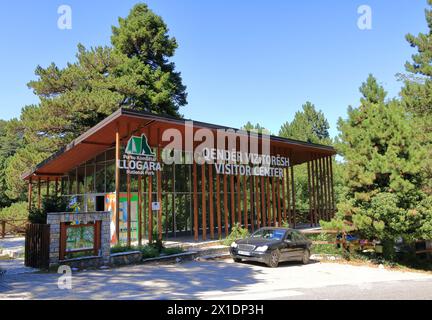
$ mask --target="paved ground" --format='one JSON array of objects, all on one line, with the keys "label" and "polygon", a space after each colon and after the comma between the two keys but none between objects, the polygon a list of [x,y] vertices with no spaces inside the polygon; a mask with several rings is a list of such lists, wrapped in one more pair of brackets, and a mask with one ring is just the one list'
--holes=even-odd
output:
[{"label": "paved ground", "polygon": [[21,258],[16,259],[6,260],[0,259],[0,269],[6,271],[8,275],[32,272],[38,271],[36,269],[28,268],[24,266],[24,258],[23,260],[25,237],[7,237],[4,239],[0,239],[0,255],[2,250],[5,250],[13,252]]},{"label": "paved ground", "polygon": [[204,262],[191,262],[174,265],[149,265],[131,266],[115,269],[80,272],[73,275],[72,282],[73,290],[59,290],[57,284],[59,275],[38,273],[14,275],[6,275],[0,282],[0,299],[147,299],[212,299],[216,300],[267,299],[432,299],[432,275],[419,273],[398,272],[366,267],[362,267],[331,263],[313,263],[305,266],[294,264],[284,264],[277,269],[272,269],[256,264],[235,264],[228,260]]}]

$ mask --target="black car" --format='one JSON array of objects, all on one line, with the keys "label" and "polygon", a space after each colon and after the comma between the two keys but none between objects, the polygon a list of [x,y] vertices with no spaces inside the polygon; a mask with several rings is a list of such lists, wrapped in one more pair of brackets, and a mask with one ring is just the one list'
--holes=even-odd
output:
[{"label": "black car", "polygon": [[236,241],[231,244],[230,252],[235,262],[241,262],[241,260],[262,262],[273,268],[277,267],[279,262],[288,261],[299,261],[306,265],[309,261],[310,255],[310,249],[312,242],[296,230],[285,228],[272,228],[268,227],[259,229],[248,238]]}]

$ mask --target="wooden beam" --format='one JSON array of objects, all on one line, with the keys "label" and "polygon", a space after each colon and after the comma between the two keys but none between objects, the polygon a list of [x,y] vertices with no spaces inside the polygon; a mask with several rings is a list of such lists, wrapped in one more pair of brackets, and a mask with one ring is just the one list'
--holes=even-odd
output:
[{"label": "wooden beam", "polygon": [[272,216],[273,226],[277,227],[276,226],[277,224],[277,208],[276,189],[276,181],[275,183],[276,178],[274,177],[271,178],[272,201]]},{"label": "wooden beam", "polygon": [[142,244],[142,177],[140,174],[138,177],[138,245],[141,246]]},{"label": "wooden beam", "polygon": [[265,181],[263,176],[262,175],[260,180],[261,194],[261,210],[262,208],[261,215],[261,223],[263,227],[266,226],[266,219],[265,200]]},{"label": "wooden beam", "polygon": [[[286,179],[287,195],[287,199],[288,217],[288,222],[291,227],[292,224],[292,219],[291,200],[291,194],[290,189],[291,191],[290,182],[290,172],[289,168],[290,167],[286,168]],[[290,164],[291,166],[291,163]]]},{"label": "wooden beam", "polygon": [[282,222],[281,205],[280,199],[281,197],[280,178],[278,177],[276,177],[276,187],[277,193],[276,191],[277,199],[277,205],[278,219],[278,223],[279,227],[282,226]]},{"label": "wooden beam", "polygon": [[[127,173],[127,246],[130,247],[131,245],[131,177],[130,173]],[[129,139],[130,131],[130,125],[128,122],[127,127],[127,131],[128,137]],[[129,159],[127,162],[130,163]]]},{"label": "wooden beam", "polygon": [[333,166],[333,157],[330,157],[330,182],[331,194],[332,200],[331,198],[332,215],[331,215],[333,218],[336,211],[336,202],[334,190],[334,185]]},{"label": "wooden beam", "polygon": [[270,212],[271,208],[270,204],[270,179],[267,175],[266,180],[266,193],[267,205],[266,212],[267,222],[267,226],[271,227],[271,217]]},{"label": "wooden beam", "polygon": [[284,174],[283,174],[281,183],[282,191],[282,195],[283,213],[283,218],[285,223],[288,223],[287,218],[286,198],[285,187],[285,169],[282,169]]},{"label": "wooden beam", "polygon": [[49,197],[50,195],[50,178],[47,178],[46,181],[46,196]]},{"label": "wooden beam", "polygon": [[205,171],[206,165],[204,162],[201,166],[201,183],[202,189],[201,187],[202,197],[202,240],[206,241],[207,237],[207,226],[206,197],[206,173]]},{"label": "wooden beam", "polygon": [[33,190],[33,184],[32,179],[30,176],[28,183],[28,210],[30,211],[32,208],[32,200],[33,194],[32,196]]},{"label": "wooden beam", "polygon": [[237,175],[237,213],[237,222],[241,227],[242,223],[242,219],[241,204],[241,176],[239,175]]},{"label": "wooden beam", "polygon": [[221,209],[221,202],[220,195],[221,191],[220,184],[220,175],[216,174],[216,203],[217,219],[218,235],[218,239],[221,239],[222,237],[222,228]]},{"label": "wooden beam", "polygon": [[[158,201],[160,204],[160,208],[158,211],[158,238],[161,242],[163,236],[162,233],[162,207],[163,209],[162,202],[162,188],[161,171],[157,171],[157,177],[158,197]],[[158,161],[161,162],[161,158],[160,137],[160,128],[157,128],[157,151]]]},{"label": "wooden beam", "polygon": [[225,235],[228,236],[229,232],[229,218],[228,199],[228,179],[227,175],[224,175],[223,178],[224,199],[224,215],[225,231]]},{"label": "wooden beam", "polygon": [[249,187],[250,191],[249,204],[250,219],[251,229],[253,233],[255,229],[255,219],[254,217],[255,213],[254,198],[255,200],[254,191],[254,186],[255,178],[252,174],[249,178],[249,183],[250,181]]},{"label": "wooden beam", "polygon": [[153,196],[153,178],[150,174],[150,176],[148,176],[148,215],[149,213],[148,220],[148,239],[149,243],[153,243],[153,212],[152,208]]},{"label": "wooden beam", "polygon": [[248,229],[249,224],[248,217],[247,195],[247,178],[245,174],[243,177],[243,204],[244,228]]},{"label": "wooden beam", "polygon": [[258,230],[261,226],[261,207],[260,200],[259,185],[260,179],[257,175],[257,177],[254,177],[255,183],[255,198],[254,196],[255,201],[255,205],[257,213],[257,216],[256,223]]},{"label": "wooden beam", "polygon": [[193,192],[194,212],[194,240],[198,242],[198,227],[199,229],[198,222],[198,200],[197,196],[198,192],[197,187],[197,165],[195,161],[193,161]]},{"label": "wooden beam", "polygon": [[214,188],[213,183],[214,185],[213,172],[213,166],[214,165],[210,164],[208,165],[209,179],[209,215],[210,223],[209,221],[210,229],[210,237],[213,241],[214,237],[215,239],[214,234]]},{"label": "wooden beam", "polygon": [[307,165],[308,184],[309,208],[309,212],[310,222],[310,226],[313,227],[314,225],[314,221],[312,207],[312,200],[311,181],[311,172],[310,163],[308,160]]},{"label": "wooden beam", "polygon": [[[120,156],[120,150],[121,146],[120,133],[119,124],[117,124],[116,129],[116,134],[115,138],[116,140],[115,157],[116,161],[115,166],[115,186],[116,200],[115,207],[116,227],[116,233],[117,243],[119,243],[120,239],[120,170],[119,166]],[[78,180],[77,183],[78,185]]]},{"label": "wooden beam", "polygon": [[293,226],[295,229],[296,225],[296,204],[295,183],[294,168],[295,167],[291,166],[291,176],[292,190],[293,208]]},{"label": "wooden beam", "polygon": [[232,175],[230,175],[230,189],[231,207],[231,230],[232,230],[236,223],[235,222],[235,191],[234,176]]},{"label": "wooden beam", "polygon": [[58,196],[59,186],[59,178],[55,178],[55,196]]}]

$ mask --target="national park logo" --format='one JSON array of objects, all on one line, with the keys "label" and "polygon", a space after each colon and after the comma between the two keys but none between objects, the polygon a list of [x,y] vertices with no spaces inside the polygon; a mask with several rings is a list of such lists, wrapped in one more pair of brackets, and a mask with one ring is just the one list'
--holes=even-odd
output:
[{"label": "national park logo", "polygon": [[143,156],[155,157],[155,154],[151,149],[148,143],[147,137],[144,134],[140,137],[132,136],[128,142],[126,150],[126,154],[132,155]]}]

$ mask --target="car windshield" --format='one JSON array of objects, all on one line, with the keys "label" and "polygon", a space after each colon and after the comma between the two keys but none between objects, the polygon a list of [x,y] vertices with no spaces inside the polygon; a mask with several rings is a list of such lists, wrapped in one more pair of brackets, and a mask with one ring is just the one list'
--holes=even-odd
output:
[{"label": "car windshield", "polygon": [[260,230],[259,230],[253,234],[252,233],[252,238],[257,238],[271,240],[282,240],[284,236],[286,231],[282,229],[262,229]]}]

